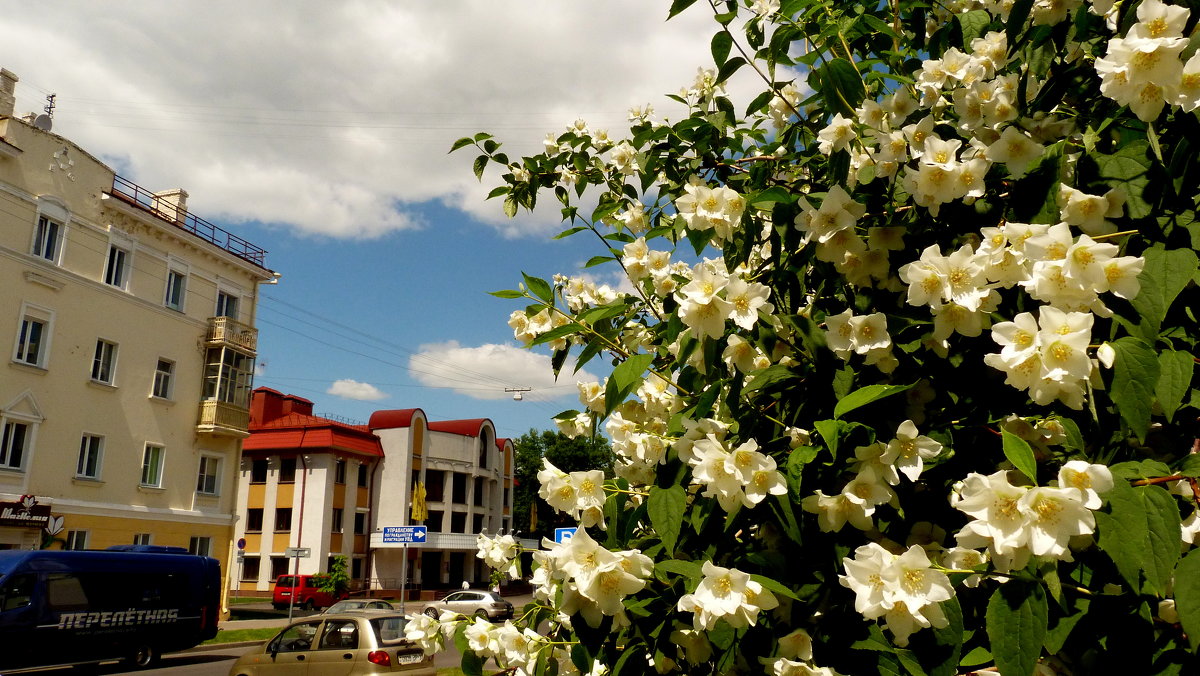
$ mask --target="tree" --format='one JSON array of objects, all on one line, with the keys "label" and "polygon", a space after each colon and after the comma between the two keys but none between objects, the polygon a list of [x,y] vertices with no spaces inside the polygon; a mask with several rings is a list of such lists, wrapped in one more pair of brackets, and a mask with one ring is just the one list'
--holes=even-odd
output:
[{"label": "tree", "polygon": [[343,555],[336,555],[331,558],[327,574],[314,577],[318,587],[323,591],[333,594],[335,598],[341,598],[349,588],[350,579],[347,566],[347,557]]},{"label": "tree", "polygon": [[[551,506],[582,521],[571,542],[534,554],[535,599],[523,619],[550,627],[544,638],[501,627],[412,620],[408,634],[433,651],[447,628],[464,647],[463,671],[477,674],[485,656],[530,673],[644,673],[649,660],[660,673],[830,673],[949,674],[991,667],[1007,676],[1053,673],[1180,673],[1194,663],[1200,638],[1200,439],[1197,376],[1198,241],[1200,63],[1191,10],[1155,0],[830,3],[813,0],[711,1],[713,64],[672,99],[686,108],[676,122],[634,109],[628,135],[600,133],[581,120],[546,139],[544,153],[512,161],[486,132],[453,144],[477,149],[476,174],[500,165],[503,183],[492,191],[510,215],[551,193],[562,206],[566,236],[593,237],[601,250],[589,264],[619,266],[633,291],[598,286],[581,277],[525,278],[519,287],[494,294],[524,303],[509,320],[519,341],[552,349],[555,371],[603,356],[616,365],[606,382],[581,386],[581,410],[559,414],[559,426],[576,433],[602,424],[616,454],[615,477],[597,489],[591,474],[548,469],[538,477]],[[730,99],[723,86],[732,77],[758,80],[761,92],[748,101]],[[698,2],[673,0],[671,16]]]},{"label": "tree", "polygon": [[[556,526],[571,526],[576,525],[537,498],[539,485],[537,474],[543,467],[543,459],[550,461],[553,465],[565,471],[603,470],[606,477],[611,477],[614,457],[608,442],[601,436],[581,436],[572,438],[560,432],[545,430],[539,431],[532,429],[515,440],[516,459],[514,505],[514,530],[526,532],[530,538],[552,537]],[[536,521],[531,529],[530,509],[537,507],[538,512]]]}]

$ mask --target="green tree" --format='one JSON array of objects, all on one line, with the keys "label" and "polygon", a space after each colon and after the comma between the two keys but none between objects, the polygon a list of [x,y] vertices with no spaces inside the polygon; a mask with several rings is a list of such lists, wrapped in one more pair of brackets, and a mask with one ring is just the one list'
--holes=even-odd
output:
[{"label": "green tree", "polygon": [[[614,456],[607,440],[602,437],[583,436],[572,438],[560,432],[532,429],[514,441],[516,456],[514,507],[514,529],[532,538],[552,537],[555,527],[576,525],[569,518],[555,511],[538,498],[537,474],[543,467],[543,459],[564,471],[604,470],[606,477],[612,477]],[[538,509],[535,528],[530,531],[530,510]]]},{"label": "green tree", "polygon": [[319,588],[334,595],[335,599],[341,596],[349,589],[350,577],[348,573],[347,557],[343,555],[335,555],[330,561],[328,570],[326,574],[314,578]]},{"label": "green tree", "polygon": [[[552,350],[554,371],[601,357],[615,364],[606,382],[581,385],[581,408],[556,417],[572,433],[602,426],[617,457],[613,479],[598,488],[592,476],[563,471],[543,475],[549,504],[584,521],[571,542],[535,554],[535,599],[524,620],[550,628],[531,650],[496,654],[516,629],[496,628],[495,642],[472,630],[463,670],[476,674],[483,657],[536,673],[645,673],[648,656],[659,673],[954,674],[993,667],[1006,676],[1046,673],[1183,673],[1194,669],[1200,636],[1200,393],[1198,388],[1200,201],[1200,60],[1193,3],[1169,5],[1157,0],[991,0],[847,2],[816,0],[673,0],[670,16],[695,5],[713,13],[712,64],[675,96],[680,117],[662,120],[644,108],[631,111],[629,133],[602,133],[580,119],[546,140],[542,154],[511,160],[486,132],[453,144],[476,150],[476,175],[499,165],[503,183],[490,192],[510,214],[552,196],[561,206],[567,235],[592,238],[599,249],[587,266],[607,265],[629,278],[629,291],[615,293],[580,276],[532,277],[494,295],[522,302],[509,319],[518,341]],[[408,628],[436,648],[438,623],[419,620]],[[758,93],[735,101],[724,86],[735,77]],[[461,621],[453,629],[460,645],[468,644]]]}]

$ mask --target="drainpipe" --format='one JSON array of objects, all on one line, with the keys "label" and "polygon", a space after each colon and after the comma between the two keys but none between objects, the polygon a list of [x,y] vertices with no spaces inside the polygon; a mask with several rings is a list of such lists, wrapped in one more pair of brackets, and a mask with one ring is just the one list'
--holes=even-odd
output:
[{"label": "drainpipe", "polygon": [[370,536],[375,530],[375,499],[376,473],[382,463],[378,460],[373,465],[369,481],[368,491],[368,496],[367,541],[365,564],[365,569],[367,573],[367,587],[366,594],[368,597],[372,596],[370,585],[370,575],[373,569],[374,550],[370,544]]}]

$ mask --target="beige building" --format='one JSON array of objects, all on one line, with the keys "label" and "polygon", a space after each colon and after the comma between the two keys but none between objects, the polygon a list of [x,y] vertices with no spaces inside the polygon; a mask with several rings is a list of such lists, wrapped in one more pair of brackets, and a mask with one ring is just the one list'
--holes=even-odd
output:
[{"label": "beige building", "polygon": [[249,398],[257,338],[254,322],[258,285],[275,277],[264,265],[265,251],[189,213],[183,189],[152,193],[132,183],[70,141],[50,131],[47,116],[13,117],[16,75],[0,72],[0,347],[9,353],[0,366],[0,548],[55,546],[96,549],[125,543],[179,546],[220,559],[226,571],[231,549],[240,446],[247,434]]}]

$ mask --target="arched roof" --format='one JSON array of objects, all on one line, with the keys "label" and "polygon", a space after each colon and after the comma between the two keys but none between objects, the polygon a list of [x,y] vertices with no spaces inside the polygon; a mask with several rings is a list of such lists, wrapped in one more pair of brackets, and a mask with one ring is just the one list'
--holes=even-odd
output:
[{"label": "arched roof", "polygon": [[489,419],[485,418],[473,419],[430,422],[428,424],[429,430],[439,432],[450,433],[463,436],[478,437],[485,425],[494,427]]},{"label": "arched roof", "polygon": [[427,418],[420,408],[411,408],[413,409],[382,410],[372,413],[367,426],[372,430],[379,429],[406,428],[411,426],[414,419],[418,414],[423,419]]}]

